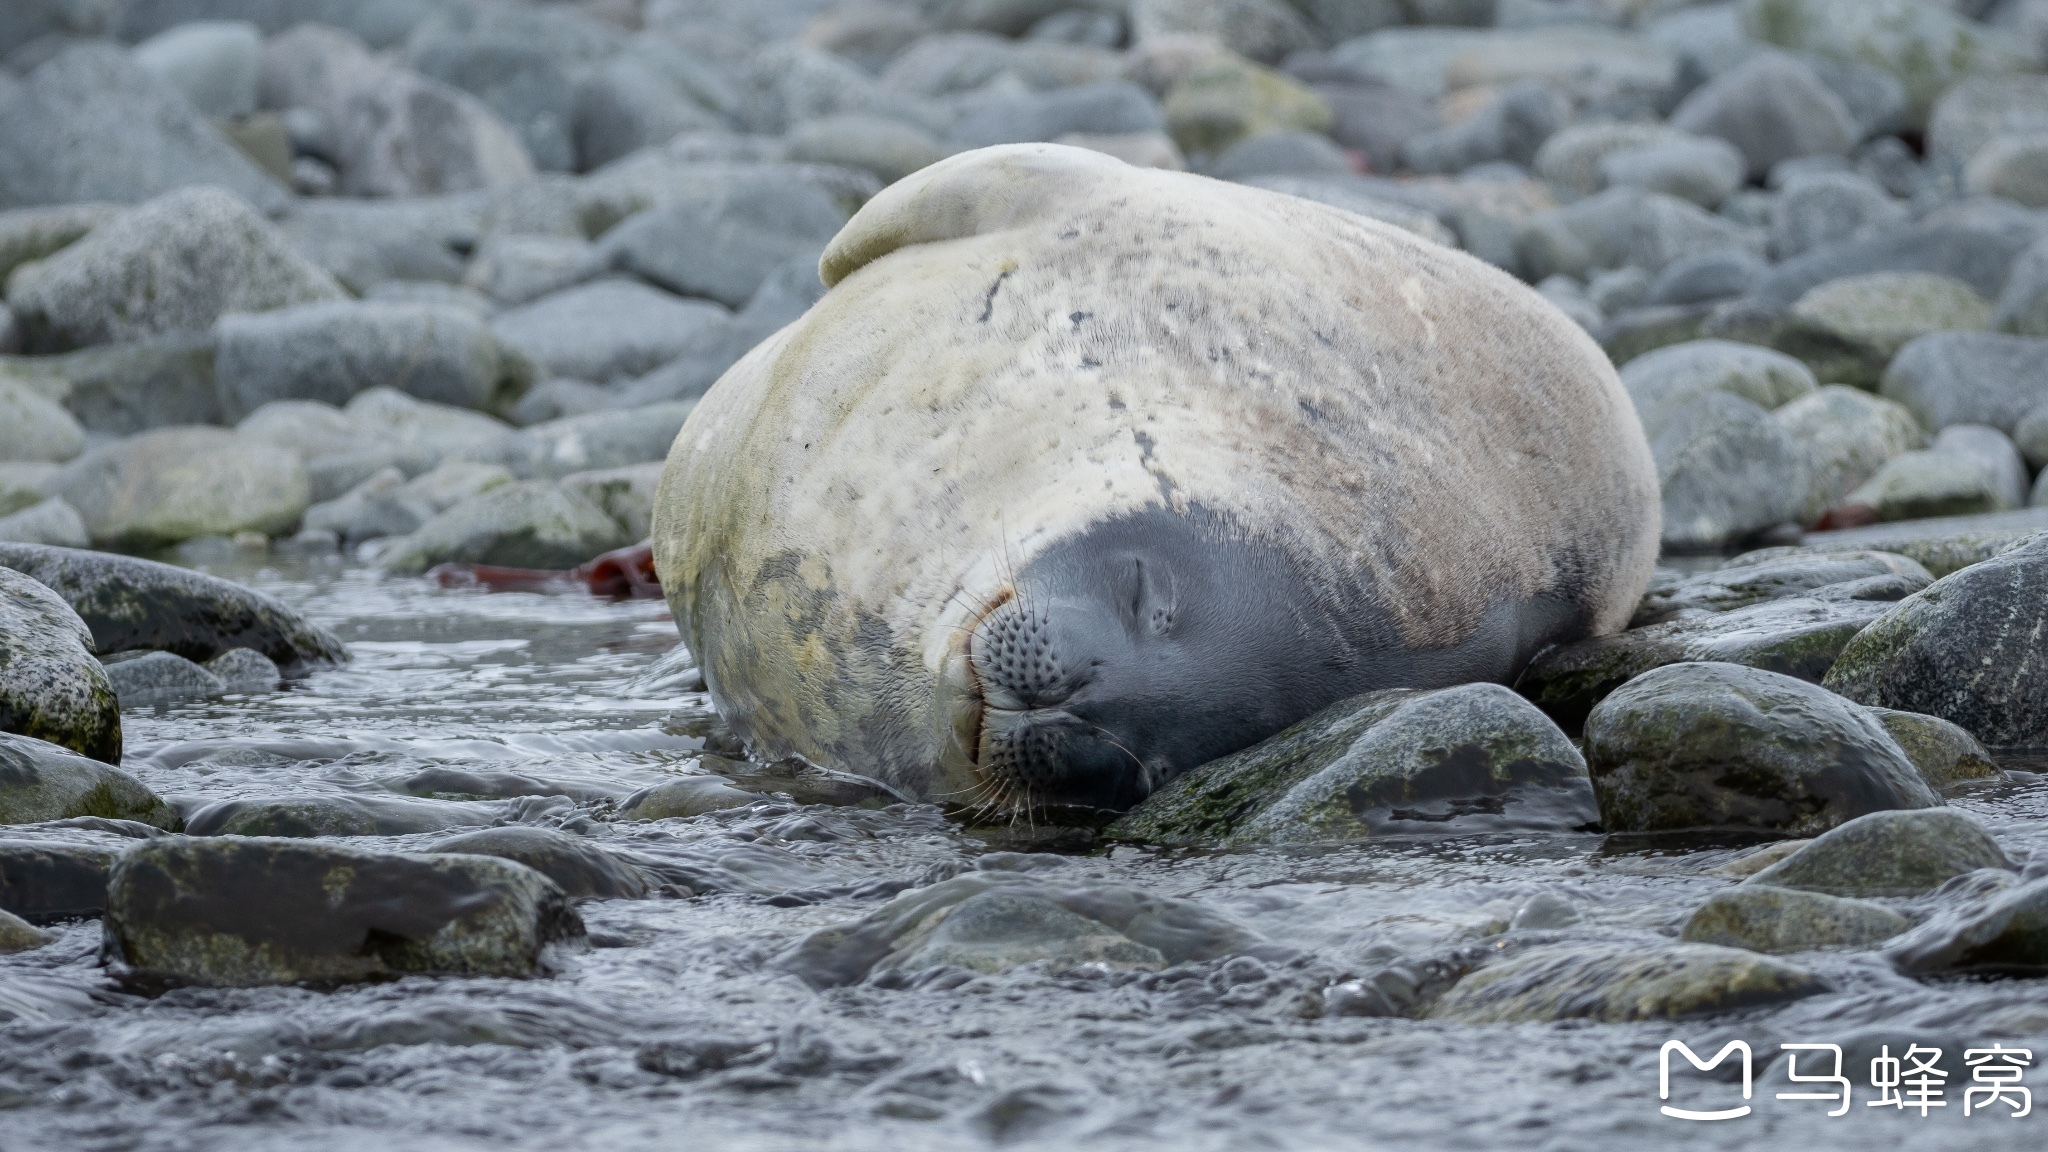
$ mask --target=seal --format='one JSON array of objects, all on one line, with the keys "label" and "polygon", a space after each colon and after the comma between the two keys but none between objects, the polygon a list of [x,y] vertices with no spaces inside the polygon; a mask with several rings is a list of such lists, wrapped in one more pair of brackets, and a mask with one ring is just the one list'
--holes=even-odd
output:
[{"label": "seal", "polygon": [[1659,541],[1658,485],[1639,423],[1608,359],[1581,329],[1526,286],[1473,258],[1360,216],[1290,196],[1125,163],[1081,149],[1031,143],[963,152],[884,189],[850,220],[821,258],[825,297],[731,368],[705,395],[674,442],[656,497],[652,539],[661,585],[719,711],[755,751],[869,775],[931,799],[1027,810],[1040,804],[1125,808],[1186,769],[1254,743],[1342,697],[1379,688],[1512,680],[1540,647],[1622,628],[1647,585]]}]

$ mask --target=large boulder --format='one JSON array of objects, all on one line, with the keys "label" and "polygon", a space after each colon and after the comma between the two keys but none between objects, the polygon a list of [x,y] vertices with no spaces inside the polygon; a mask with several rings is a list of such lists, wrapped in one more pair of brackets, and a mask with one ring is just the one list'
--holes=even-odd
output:
[{"label": "large boulder", "polygon": [[204,332],[225,312],[264,310],[343,297],[343,292],[331,277],[296,253],[286,238],[242,199],[220,188],[198,187],[170,193],[122,215],[49,258],[16,268],[7,282],[7,300],[33,349],[52,351],[182,332]]},{"label": "large boulder", "polygon": [[1790,855],[1751,875],[1744,883],[1857,897],[1898,897],[1924,894],[1959,876],[1982,869],[2015,870],[2015,864],[1982,827],[1967,816],[1945,807],[1916,810],[1872,812],[1821,834]]},{"label": "large boulder", "polygon": [[375,854],[335,846],[263,839],[195,838],[149,842],[126,853],[110,875],[105,926],[107,958],[131,979],[157,984],[227,987],[381,979],[410,974],[529,977],[545,973],[544,951],[549,944],[582,936],[583,927],[562,890],[542,874],[512,861],[489,856]]},{"label": "large boulder", "polygon": [[1931,332],[1980,331],[1988,327],[1993,315],[1993,304],[1966,284],[1946,275],[1912,272],[1878,272],[1832,280],[1805,293],[1793,305],[1772,340],[1776,347],[1809,363],[1821,383],[1843,383],[1874,390],[1893,357],[1911,340]]},{"label": "large boulder", "polygon": [[339,406],[370,387],[387,386],[428,401],[487,411],[506,411],[532,384],[533,367],[523,356],[501,347],[487,324],[473,313],[452,306],[366,302],[326,303],[257,314],[225,316],[216,329],[216,380],[230,419],[239,419],[270,401],[286,399],[317,400]]},{"label": "large boulder", "polygon": [[1928,428],[1940,429],[1957,424],[1982,424],[2012,434],[2023,417],[2048,404],[2048,378],[2040,369],[2048,360],[2048,339],[1972,331],[1941,331],[1919,336],[1902,347],[1883,373],[1880,394],[1905,406]]},{"label": "large boulder", "polygon": [[1726,663],[1678,663],[1651,671],[1622,686],[1593,709],[1586,720],[1586,753],[1603,824],[1609,832],[1667,832],[1709,829],[1765,830],[1794,835],[1812,835],[1874,811],[1934,807],[1941,802],[1884,728],[1866,712],[1820,687],[1782,674]]},{"label": "large boulder", "polygon": [[1589,826],[1596,816],[1580,756],[1557,726],[1512,692],[1498,685],[1476,684],[1428,692],[1390,690],[1344,700],[1253,747],[1204,765],[1169,783],[1107,830],[1111,837],[1151,842],[1192,844],[1360,841],[1384,836],[1540,829],[1563,831]]},{"label": "large boulder", "polygon": [[1429,1009],[1429,1018],[1465,1024],[1503,1024],[1583,1019],[1606,1023],[1675,1019],[1782,1003],[1835,990],[1830,982],[1803,968],[1745,950],[1702,944],[1651,941],[1545,944],[1516,951],[1465,976]]},{"label": "large boulder", "polygon": [[608,279],[562,291],[500,314],[490,325],[500,341],[526,355],[552,375],[599,382],[640,375],[683,353],[696,332],[729,314],[708,301],[684,299],[640,283]]},{"label": "large boulder", "polygon": [[630,544],[621,525],[589,500],[547,482],[533,481],[502,485],[447,509],[392,545],[378,557],[378,566],[393,572],[418,573],[438,563],[451,562],[538,569],[567,569],[603,553]]},{"label": "large boulder", "polygon": [[106,553],[25,544],[0,544],[0,566],[26,575],[58,593],[90,630],[96,651],[109,654],[140,649],[167,651],[203,663],[239,647],[258,651],[288,673],[297,674],[312,665],[345,661],[348,657],[340,640],[272,597],[219,578],[162,563]]},{"label": "large boulder", "polygon": [[1955,722],[1990,747],[2048,746],[2048,696],[2039,689],[2048,666],[2048,543],[2048,538],[2038,538],[1954,573],[1894,606],[1847,645],[1823,682],[1832,690],[1861,703],[1928,714]]},{"label": "large boulder", "polygon": [[50,743],[22,735],[0,732],[0,824],[26,824],[83,817],[134,821],[170,831],[181,827],[177,814],[139,780],[117,768]]},{"label": "large boulder", "polygon": [[2000,777],[2002,773],[1986,748],[1968,732],[1950,721],[1924,714],[1872,706],[1867,709],[1886,729],[1919,770],[1926,781],[1939,792],[1961,784]]},{"label": "large boulder", "polygon": [[110,764],[120,763],[122,742],[118,703],[109,680],[93,653],[93,636],[80,618],[56,593],[29,577],[0,567],[0,731],[35,737]]},{"label": "large boulder", "polygon": [[2038,65],[2018,42],[1929,0],[1742,0],[1742,30],[1752,38],[1836,59],[1873,65],[1893,75],[1904,86],[1908,101],[1907,127],[1922,128],[1935,101],[1952,84],[1974,74],[2033,71]]},{"label": "large boulder", "polygon": [[306,469],[294,454],[220,428],[190,426],[164,428],[98,446],[67,465],[52,485],[54,492],[80,513],[95,543],[141,548],[158,547],[201,536],[253,531],[275,536],[295,524],[311,501]]},{"label": "large boulder", "polygon": [[67,48],[32,71],[20,85],[0,85],[0,117],[10,128],[0,139],[0,208],[99,201],[137,203],[189,185],[219,185],[266,212],[279,210],[290,200],[285,190],[216,129],[182,95],[110,43],[85,43]]}]

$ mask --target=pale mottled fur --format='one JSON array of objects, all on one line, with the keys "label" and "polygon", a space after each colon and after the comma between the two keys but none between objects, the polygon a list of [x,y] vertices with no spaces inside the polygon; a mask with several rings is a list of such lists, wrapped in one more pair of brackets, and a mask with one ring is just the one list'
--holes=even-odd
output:
[{"label": "pale mottled fur", "polygon": [[1558,556],[1580,560],[1567,594],[1592,607],[1595,633],[1622,627],[1649,579],[1659,535],[1655,472],[1632,409],[1606,357],[1577,326],[1516,280],[1468,256],[1321,204],[1052,145],[1014,145],[957,155],[884,190],[839,233],[822,262],[831,291],[805,316],[750,353],[706,394],[673,447],[655,509],[656,562],[686,640],[701,656],[719,708],[765,754],[794,754],[934,792],[945,724],[933,688],[969,623],[1040,548],[1117,512],[1193,501],[1266,536],[1333,588],[1363,569],[1412,648],[1458,644],[1498,602],[1559,591]]}]

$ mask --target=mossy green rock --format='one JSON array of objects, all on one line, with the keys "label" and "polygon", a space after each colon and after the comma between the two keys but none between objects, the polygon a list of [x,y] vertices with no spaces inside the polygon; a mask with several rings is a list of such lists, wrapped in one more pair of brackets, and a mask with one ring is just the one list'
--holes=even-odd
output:
[{"label": "mossy green rock", "polygon": [[0,955],[36,949],[54,941],[55,934],[40,930],[22,919],[4,910],[0,910]]},{"label": "mossy green rock", "polygon": [[1962,281],[1931,273],[1883,272],[1832,279],[1808,291],[1792,306],[1772,339],[1774,347],[1807,363],[1820,383],[1844,384],[1875,391],[1891,358],[1913,338],[1937,331],[1981,331],[1991,326],[1994,305]]},{"label": "mossy green rock", "polygon": [[2004,512],[1901,522],[1807,534],[1801,545],[1760,550],[1737,559],[1804,553],[1813,554],[1858,548],[1895,552],[1918,561],[1937,579],[1964,568],[1991,559],[2048,530],[2048,506]]},{"label": "mossy green rock", "polygon": [[181,827],[177,814],[140,781],[119,769],[48,742],[10,733],[0,733],[0,824],[23,824],[85,816],[130,820],[173,831]]},{"label": "mossy green rock", "polygon": [[2015,865],[1998,845],[1975,821],[1949,808],[1933,808],[1921,810],[1875,812],[1850,821],[1823,834],[1793,854],[1748,878],[1746,884],[1819,892],[1840,896],[1909,896],[1927,892],[1956,877],[1983,869],[2012,869]]},{"label": "mossy green rock", "polygon": [[1849,643],[1823,682],[1836,693],[1865,704],[1928,714],[1953,722],[1990,747],[2048,746],[2048,647],[2048,536],[1949,575],[1894,606]]},{"label": "mossy green rock", "polygon": [[109,764],[119,764],[122,748],[119,704],[109,679],[93,652],[93,637],[85,624],[55,591],[11,569],[0,568],[0,731],[17,733],[53,743]]},{"label": "mossy green rock", "polygon": [[1990,890],[1986,898],[1965,901],[1958,907],[1944,910],[1887,950],[1887,957],[1901,971],[1915,975],[1967,972],[2014,975],[2040,975],[2048,972],[2048,879]]},{"label": "mossy green rock", "polygon": [[1109,838],[1179,844],[1344,842],[1397,834],[1576,829],[1590,825],[1596,817],[1582,759],[1562,731],[1534,708],[1500,685],[1474,684],[1434,691],[1395,690],[1369,693],[1337,703],[1256,746],[1201,766],[1167,785],[1103,832]]},{"label": "mossy green rock", "polygon": [[1681,663],[1659,668],[1624,685],[1594,708],[1586,722],[1586,755],[1604,826],[1610,832],[1642,833],[1710,829],[1748,829],[1809,836],[1875,811],[1933,807],[1941,802],[1888,733],[1868,712],[1813,684],[1768,671],[1726,663]]},{"label": "mossy green rock", "polygon": [[1982,744],[1958,725],[1934,716],[1871,706],[1868,710],[1883,725],[1932,787],[1939,791],[1970,781],[1997,778],[2001,772]]},{"label": "mossy green rock", "polygon": [[634,866],[581,837],[553,829],[527,826],[509,826],[462,834],[434,843],[428,852],[492,856],[516,861],[547,876],[572,898],[639,898],[649,893],[648,879]]},{"label": "mossy green rock", "polygon": [[907,971],[950,965],[991,974],[1032,962],[1049,962],[1066,967],[1093,962],[1117,967],[1157,969],[1166,964],[1159,950],[1136,942],[1106,926],[1032,893],[999,889],[972,896],[947,910],[936,922],[918,932],[915,945],[902,949],[889,966]]},{"label": "mossy green rock", "polygon": [[1879,521],[1885,522],[1978,514],[1999,511],[2003,503],[1997,478],[1977,461],[1956,453],[1932,450],[1914,450],[1888,459],[1870,478],[1844,497],[1844,505],[1869,509]]},{"label": "mossy green rock", "polygon": [[318,796],[233,799],[210,804],[190,813],[186,830],[194,835],[293,837],[404,835],[494,824],[506,814],[507,804],[500,801],[457,801],[391,796]]},{"label": "mossy green rock", "polygon": [[1562,943],[1526,948],[1464,977],[1430,1009],[1429,1018],[1467,1024],[1494,1024],[1584,1019],[1607,1023],[1687,1018],[1791,1001],[1834,990],[1832,984],[1803,968],[1750,951],[1704,944],[1630,942],[1590,944]]},{"label": "mossy green rock", "polygon": [[552,942],[583,936],[583,926],[561,889],[541,873],[516,862],[489,856],[380,854],[321,844],[257,838],[168,838],[141,844],[124,855],[109,878],[104,952],[124,976],[145,984],[241,987],[309,982],[332,983],[419,974],[530,977],[543,972],[543,949]]},{"label": "mossy green rock", "polygon": [[25,574],[56,592],[90,628],[96,651],[107,654],[137,650],[163,650],[202,664],[234,648],[248,648],[263,654],[290,676],[314,666],[348,660],[343,642],[272,597],[219,578],[161,563],[107,553],[51,546],[0,542],[0,566]]},{"label": "mossy green rock", "polygon": [[1881,905],[1812,892],[1747,884],[1714,895],[1689,918],[1680,935],[1684,941],[1740,948],[1763,953],[1788,953],[1835,947],[1867,947],[1909,930],[1912,922]]}]

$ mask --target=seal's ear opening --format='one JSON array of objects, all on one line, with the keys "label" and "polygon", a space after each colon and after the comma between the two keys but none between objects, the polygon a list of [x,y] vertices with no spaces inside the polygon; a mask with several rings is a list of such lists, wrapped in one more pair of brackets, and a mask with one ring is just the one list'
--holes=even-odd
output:
[{"label": "seal's ear opening", "polygon": [[994,146],[961,153],[919,170],[883,190],[856,213],[828,245],[820,261],[820,277],[828,289],[866,265],[901,248],[989,233],[1026,223],[1071,200],[1080,185],[1105,172],[1127,167],[1123,162],[1105,154],[1071,146],[1038,143]]}]

